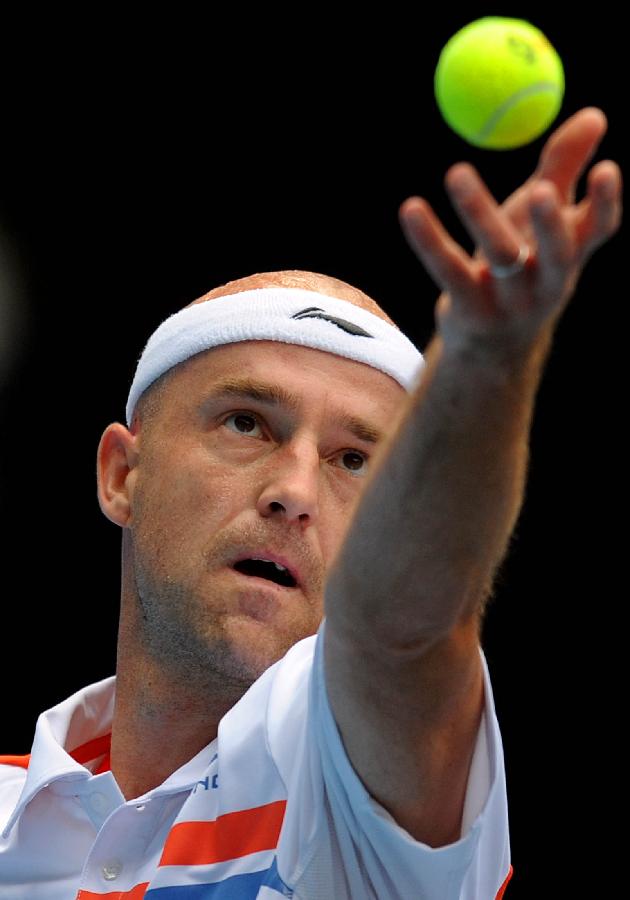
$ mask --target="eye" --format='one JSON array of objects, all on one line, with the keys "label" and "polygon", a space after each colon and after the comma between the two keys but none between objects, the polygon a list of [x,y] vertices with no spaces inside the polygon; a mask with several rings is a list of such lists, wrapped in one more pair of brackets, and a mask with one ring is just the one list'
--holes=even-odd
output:
[{"label": "eye", "polygon": [[[223,423],[230,430],[239,434],[256,437],[262,436],[262,430],[257,418],[253,414],[242,412],[238,412],[229,415]],[[233,420],[234,425],[227,425]]]},{"label": "eye", "polygon": [[363,477],[367,474],[368,466],[368,457],[364,454],[358,451],[352,450],[344,450],[339,456],[342,462],[341,467],[347,472],[355,477]]}]

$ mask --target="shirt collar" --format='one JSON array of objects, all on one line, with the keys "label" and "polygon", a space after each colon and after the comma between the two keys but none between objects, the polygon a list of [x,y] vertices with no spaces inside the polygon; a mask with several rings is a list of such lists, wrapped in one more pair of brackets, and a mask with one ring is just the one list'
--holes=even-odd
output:
[{"label": "shirt collar", "polygon": [[[73,785],[80,792],[81,784],[96,776],[84,765],[108,752],[108,741],[97,739],[110,737],[114,710],[116,677],[112,676],[84,688],[40,715],[37,721],[26,778],[17,804],[2,833],[2,837],[6,838],[26,806],[41,790],[55,784],[58,793],[71,793]],[[188,762],[174,772],[160,785],[142,796],[149,797],[189,790],[201,779],[214,759],[216,750],[216,738]]]}]

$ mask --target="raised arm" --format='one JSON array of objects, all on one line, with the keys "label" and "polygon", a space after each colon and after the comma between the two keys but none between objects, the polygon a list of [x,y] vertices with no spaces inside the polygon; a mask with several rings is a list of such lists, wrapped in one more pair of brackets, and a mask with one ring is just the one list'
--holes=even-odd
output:
[{"label": "raised arm", "polygon": [[[410,197],[400,208],[401,223],[411,247],[443,291],[436,306],[436,332],[426,354],[426,366],[421,383],[409,399],[390,439],[382,449],[327,587],[325,661],[327,690],[350,761],[371,794],[417,839],[436,848],[459,839],[468,774],[484,701],[479,639],[483,609],[521,506],[527,466],[529,433],[536,394],[556,324],[575,289],[580,273],[593,251],[617,230],[620,220],[621,175],[615,162],[600,162],[589,171],[587,195],[575,206],[575,186],[607,128],[602,111],[590,107],[569,118],[548,140],[534,175],[499,208],[473,167],[460,162],[446,173],[446,186],[455,208],[478,246],[472,259],[448,234],[424,199]],[[526,265],[509,275],[492,275],[490,267],[510,267],[523,247],[530,251]]]}]

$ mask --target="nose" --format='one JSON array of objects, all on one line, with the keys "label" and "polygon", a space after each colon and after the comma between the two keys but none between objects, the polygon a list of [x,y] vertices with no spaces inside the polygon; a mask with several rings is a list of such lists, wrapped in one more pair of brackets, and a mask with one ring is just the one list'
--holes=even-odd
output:
[{"label": "nose", "polygon": [[257,508],[260,515],[266,518],[276,516],[284,518],[288,521],[298,523],[305,527],[315,523],[319,515],[319,485],[320,463],[318,449],[309,442],[305,441],[289,445],[273,454],[270,464],[271,470],[258,499]]}]

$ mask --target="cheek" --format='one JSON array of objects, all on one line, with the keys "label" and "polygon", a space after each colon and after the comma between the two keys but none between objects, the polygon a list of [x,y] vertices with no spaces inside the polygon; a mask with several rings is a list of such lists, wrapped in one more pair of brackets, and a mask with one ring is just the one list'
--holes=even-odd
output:
[{"label": "cheek", "polygon": [[207,539],[209,531],[215,530],[231,520],[239,512],[255,503],[255,486],[245,470],[227,466],[207,458],[207,453],[192,452],[186,457],[182,457],[177,466],[171,466],[165,476],[166,466],[156,467],[154,473],[144,479],[145,493],[153,499],[148,505],[153,514],[169,531],[174,538],[179,534],[199,533]]},{"label": "cheek", "polygon": [[340,528],[337,522],[336,527],[334,531],[331,529],[322,541],[322,549],[324,558],[326,561],[326,571],[329,572],[336,560],[344,544],[345,536],[347,529]]},{"label": "cheek", "polygon": [[329,571],[344,544],[347,534],[351,527],[358,503],[348,500],[341,502],[333,500],[327,505],[325,503],[320,506],[320,517],[318,521],[318,532],[322,555],[325,562],[327,571]]}]

